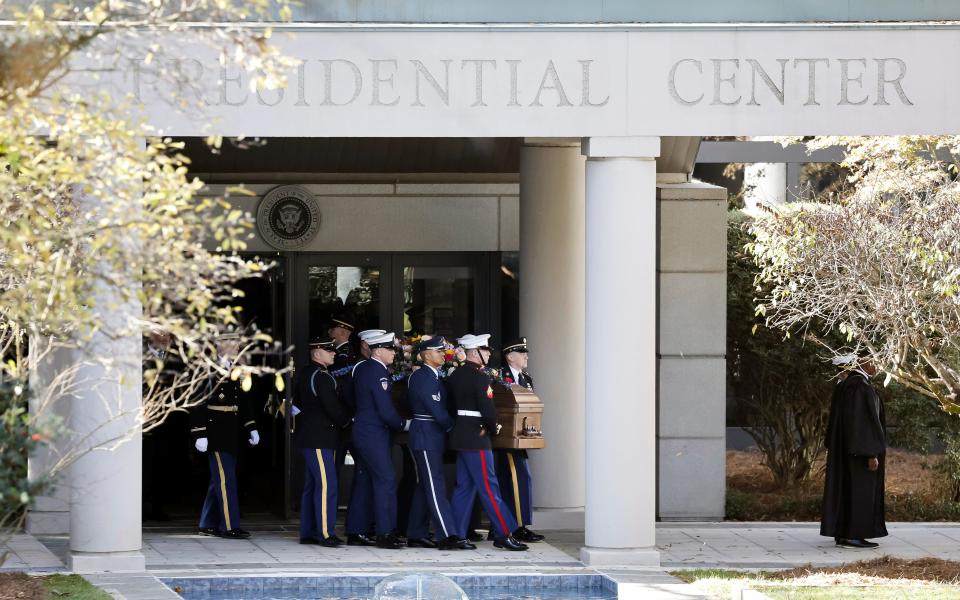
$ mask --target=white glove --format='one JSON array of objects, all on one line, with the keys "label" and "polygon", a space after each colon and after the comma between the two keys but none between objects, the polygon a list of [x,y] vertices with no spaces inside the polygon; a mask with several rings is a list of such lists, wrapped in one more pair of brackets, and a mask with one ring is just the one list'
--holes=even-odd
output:
[{"label": "white glove", "polygon": [[250,433],[249,442],[251,446],[255,446],[259,444],[260,438],[259,434],[257,430],[252,430]]},{"label": "white glove", "polygon": [[411,419],[408,419],[404,421],[403,430],[405,432],[409,431],[412,421]]},{"label": "white glove", "polygon": [[195,444],[195,448],[200,452],[206,452],[208,448],[208,438],[202,437],[196,440]]}]

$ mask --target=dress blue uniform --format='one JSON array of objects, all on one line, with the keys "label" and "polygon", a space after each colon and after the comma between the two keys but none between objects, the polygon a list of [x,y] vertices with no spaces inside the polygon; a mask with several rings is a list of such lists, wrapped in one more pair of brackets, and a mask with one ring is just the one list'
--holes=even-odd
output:
[{"label": "dress blue uniform", "polygon": [[[408,398],[413,414],[408,445],[413,455],[416,467],[417,485],[412,500],[407,533],[409,540],[427,538],[428,517],[432,517],[437,537],[447,538],[457,535],[452,510],[446,494],[443,472],[443,455],[446,444],[446,433],[453,428],[454,422],[446,410],[447,393],[436,369],[427,364],[413,373],[408,380]],[[439,338],[440,349],[443,350],[443,339]]]},{"label": "dress blue uniform", "polygon": [[[304,368],[298,376],[294,397],[294,405],[298,411],[295,418],[295,441],[304,456],[306,469],[301,505],[300,543],[319,543],[329,546],[337,546],[342,542],[335,535],[338,489],[338,474],[336,468],[336,452],[340,443],[341,431],[350,421],[350,417],[338,399],[336,382],[325,366],[315,363]],[[332,339],[310,343],[311,351],[318,348],[334,353]]]},{"label": "dress blue uniform", "polygon": [[[388,367],[374,357],[357,365],[353,373],[353,388],[356,405],[352,437],[361,467],[368,472],[372,485],[375,528],[378,539],[392,536],[397,524],[396,490],[397,482],[391,456],[392,442],[392,431],[403,431],[409,427],[409,422],[401,417],[393,407],[391,393],[392,383]],[[368,343],[372,350],[378,348],[388,348],[393,346],[393,334],[386,334],[380,337],[372,338]]]}]

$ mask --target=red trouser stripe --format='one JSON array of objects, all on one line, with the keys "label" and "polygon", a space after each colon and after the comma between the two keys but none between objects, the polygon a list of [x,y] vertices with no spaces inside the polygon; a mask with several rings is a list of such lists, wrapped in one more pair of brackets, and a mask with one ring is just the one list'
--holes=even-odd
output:
[{"label": "red trouser stripe", "polygon": [[485,486],[487,493],[501,526],[505,536],[512,534],[507,529],[506,525],[499,508],[499,505],[493,495],[489,482],[487,474],[487,469],[485,460],[484,451],[479,452],[480,457],[484,481]]}]

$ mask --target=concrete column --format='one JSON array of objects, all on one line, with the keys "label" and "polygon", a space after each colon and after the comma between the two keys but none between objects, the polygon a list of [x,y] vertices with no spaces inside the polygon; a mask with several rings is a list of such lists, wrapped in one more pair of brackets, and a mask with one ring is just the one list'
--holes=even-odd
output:
[{"label": "concrete column", "polygon": [[726,302],[726,271],[727,195],[725,189],[699,182],[661,184],[656,187],[659,211],[659,292],[660,296],[658,437],[659,445],[658,514],[661,520],[722,520],[725,508]]},{"label": "concrete column", "polygon": [[[744,195],[745,211],[754,212],[759,204],[770,206],[783,205],[788,201],[787,192],[788,184],[786,163],[752,163],[746,165],[744,169]],[[757,136],[752,138],[755,141],[774,141],[774,137],[764,136]]]},{"label": "concrete column", "polygon": [[[140,285],[136,273],[113,273],[114,277],[128,290],[126,298],[116,287],[101,284],[95,297],[102,329],[80,345],[75,352],[78,364],[76,393],[72,395],[69,422],[76,459],[69,468],[70,504],[70,567],[74,572],[145,571],[145,559],[142,553],[141,517],[142,471],[141,426],[142,384],[141,358],[142,340],[135,323],[142,309],[136,297],[128,297]],[[136,244],[138,240],[118,239],[119,244]]]},{"label": "concrete column", "polygon": [[585,354],[590,383],[586,391],[586,464],[585,547],[581,550],[582,561],[592,565],[659,565],[655,534],[656,486],[657,300],[657,274],[656,161],[661,145],[658,137],[585,138],[586,176],[586,330],[592,343],[599,345]]},{"label": "concrete column", "polygon": [[530,370],[535,380],[537,392],[546,405],[542,424],[548,440],[546,449],[529,452],[534,479],[535,529],[578,528],[583,526],[584,486],[584,202],[584,159],[580,151],[580,140],[546,139],[527,139],[522,147],[520,157],[520,312],[521,334],[527,337],[530,348]]},{"label": "concrete column", "polygon": [[[63,480],[62,465],[68,440],[62,438],[52,440],[50,445],[39,447],[28,459],[28,478],[33,482],[53,476],[58,482],[42,496],[34,498],[26,516],[26,531],[34,535],[67,535],[70,530],[70,490]],[[69,418],[69,401],[57,392],[74,364],[73,352],[67,349],[57,350],[50,347],[52,340],[33,336],[30,340],[30,387],[32,391],[29,410],[36,423],[54,424],[67,422]]]}]

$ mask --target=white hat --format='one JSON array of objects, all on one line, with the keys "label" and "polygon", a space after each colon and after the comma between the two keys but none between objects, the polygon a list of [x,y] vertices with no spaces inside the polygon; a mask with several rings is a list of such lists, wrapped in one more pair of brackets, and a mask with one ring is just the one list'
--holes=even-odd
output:
[{"label": "white hat", "polygon": [[373,337],[381,336],[386,333],[386,330],[378,329],[370,329],[359,332],[358,337],[363,341],[369,343],[369,339]]},{"label": "white hat", "polygon": [[490,334],[472,335],[474,334],[467,334],[457,339],[458,345],[465,349],[475,349],[489,346],[489,342]]},{"label": "white hat", "polygon": [[371,349],[387,347],[393,347],[395,342],[395,334],[391,332],[387,332],[376,336],[369,336],[365,341]]},{"label": "white hat", "polygon": [[859,357],[855,354],[850,354],[846,355],[835,356],[831,361],[833,365],[838,366],[849,365],[854,364],[858,361]]}]

